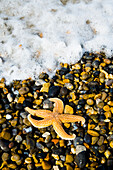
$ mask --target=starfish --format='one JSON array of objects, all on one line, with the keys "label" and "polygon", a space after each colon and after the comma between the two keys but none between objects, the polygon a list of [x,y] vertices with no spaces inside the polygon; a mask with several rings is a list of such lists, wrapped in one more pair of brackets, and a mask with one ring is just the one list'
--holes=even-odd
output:
[{"label": "starfish", "polygon": [[[73,140],[76,136],[75,134],[71,135],[67,134],[63,128],[62,125],[62,123],[73,122],[79,122],[81,121],[83,125],[85,123],[85,119],[82,117],[78,115],[62,114],[64,109],[63,101],[58,98],[51,98],[49,99],[50,101],[55,103],[55,105],[53,109],[53,111],[40,109],[38,110],[31,109],[28,107],[25,108],[25,110],[31,114],[28,115],[28,119],[34,127],[38,128],[42,128],[47,127],[51,125],[53,125],[53,127],[55,131],[59,136],[60,137],[63,139],[68,140]],[[33,119],[31,115],[43,118],[45,119],[39,120]]]}]

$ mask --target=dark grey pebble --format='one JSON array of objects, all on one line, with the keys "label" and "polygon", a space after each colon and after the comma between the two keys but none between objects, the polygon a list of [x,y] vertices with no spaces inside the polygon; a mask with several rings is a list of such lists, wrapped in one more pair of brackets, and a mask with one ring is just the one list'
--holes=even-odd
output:
[{"label": "dark grey pebble", "polygon": [[92,66],[95,68],[98,68],[100,63],[99,60],[96,60],[92,62]]},{"label": "dark grey pebble", "polygon": [[91,136],[88,134],[87,133],[84,137],[84,142],[88,144],[91,144]]},{"label": "dark grey pebble", "polygon": [[53,148],[52,151],[53,154],[59,155],[63,155],[65,152],[64,148]]},{"label": "dark grey pebble", "polygon": [[21,103],[17,103],[15,107],[17,110],[22,110],[23,107]]},{"label": "dark grey pebble", "polygon": [[50,87],[48,94],[49,97],[57,97],[60,91],[60,87],[58,86],[54,86]]},{"label": "dark grey pebble", "polygon": [[10,144],[2,140],[0,140],[0,147],[3,151],[8,152],[9,151],[8,144]]},{"label": "dark grey pebble", "polygon": [[68,94],[68,89],[66,87],[62,87],[60,90],[60,94],[64,96]]},{"label": "dark grey pebble", "polygon": [[39,149],[43,149],[44,147],[41,143],[37,142],[36,143],[36,147]]},{"label": "dark grey pebble", "polygon": [[79,168],[84,168],[87,162],[88,157],[87,156],[86,151],[82,151],[84,152],[80,152],[75,158],[75,162],[77,163]]},{"label": "dark grey pebble", "polygon": [[72,81],[74,80],[74,75],[69,73],[68,72],[65,76],[65,79],[68,79]]},{"label": "dark grey pebble", "polygon": [[59,69],[59,74],[62,75],[64,75],[68,73],[69,71],[69,69],[64,67],[62,67],[60,71]]},{"label": "dark grey pebble", "polygon": [[75,147],[78,145],[82,145],[83,143],[83,139],[80,137],[76,137],[73,141],[73,143]]}]

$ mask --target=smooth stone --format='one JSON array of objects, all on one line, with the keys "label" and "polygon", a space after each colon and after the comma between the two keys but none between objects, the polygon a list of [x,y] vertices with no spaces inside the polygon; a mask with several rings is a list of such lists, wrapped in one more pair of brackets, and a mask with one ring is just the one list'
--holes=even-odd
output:
[{"label": "smooth stone", "polygon": [[53,106],[52,102],[47,99],[45,100],[44,100],[43,104],[43,108],[46,109],[52,109],[53,107]]},{"label": "smooth stone", "polygon": [[30,157],[28,157],[25,159],[25,163],[29,164],[33,162],[32,161]]},{"label": "smooth stone", "polygon": [[17,110],[22,110],[23,106],[21,103],[17,103],[15,107]]},{"label": "smooth stone", "polygon": [[18,142],[16,143],[20,143],[22,141],[22,137],[19,135],[18,134],[15,138],[15,140]]},{"label": "smooth stone", "polygon": [[10,133],[6,131],[2,131],[1,136],[3,139],[8,140],[11,138],[11,134]]},{"label": "smooth stone", "polygon": [[21,87],[19,90],[19,94],[22,95],[23,95],[29,92],[29,88],[27,87]]},{"label": "smooth stone", "polygon": [[84,168],[88,160],[88,158],[86,152],[87,151],[82,151],[84,152],[80,152],[77,156],[76,154],[75,161],[78,165],[79,168]]},{"label": "smooth stone", "polygon": [[12,93],[8,93],[7,96],[8,101],[11,102],[13,101],[14,95]]},{"label": "smooth stone", "polygon": [[78,145],[82,145],[83,143],[83,139],[80,137],[76,137],[73,141],[73,143],[75,147]]},{"label": "smooth stone", "polygon": [[87,133],[91,135],[92,136],[99,136],[99,133],[93,130],[87,130]]},{"label": "smooth stone", "polygon": [[69,69],[64,67],[62,67],[59,71],[60,76],[61,75],[64,75],[68,73],[69,71]]},{"label": "smooth stone", "polygon": [[60,86],[53,86],[49,88],[48,96],[51,97],[57,97],[60,91]]},{"label": "smooth stone", "polygon": [[17,168],[17,165],[13,164],[8,164],[8,168],[15,169]]},{"label": "smooth stone", "polygon": [[0,120],[0,124],[2,124],[7,120],[5,118],[1,118]]},{"label": "smooth stone", "polygon": [[71,106],[67,105],[65,105],[64,112],[65,113],[69,114],[73,114],[74,112],[73,108]]},{"label": "smooth stone", "polygon": [[68,93],[68,89],[66,87],[62,87],[60,90],[60,94],[64,96],[66,96]]},{"label": "smooth stone", "polygon": [[82,145],[77,145],[76,148],[76,155],[77,155],[81,152],[86,151],[86,147]]},{"label": "smooth stone", "polygon": [[12,115],[8,114],[6,114],[6,119],[9,120],[12,118]]},{"label": "smooth stone", "polygon": [[84,139],[85,143],[90,144],[91,144],[91,136],[88,134],[87,133],[84,137]]},{"label": "smooth stone", "polygon": [[8,152],[8,150],[9,152],[8,143],[3,140],[0,139],[0,147],[3,151]]},{"label": "smooth stone", "polygon": [[11,156],[11,160],[16,162],[16,161],[20,160],[20,156],[17,154],[13,154],[15,155]]},{"label": "smooth stone", "polygon": [[65,75],[65,79],[68,79],[73,81],[74,77],[73,74],[68,73]]},{"label": "smooth stone", "polygon": [[73,162],[73,155],[66,155],[66,163],[70,163]]},{"label": "smooth stone", "polygon": [[48,170],[51,169],[51,165],[46,161],[42,161],[42,167],[44,170]]},{"label": "smooth stone", "polygon": [[37,142],[36,143],[36,147],[39,149],[44,149],[44,147],[41,143]]},{"label": "smooth stone", "polygon": [[2,155],[2,159],[3,161],[7,161],[9,158],[9,154],[4,152]]},{"label": "smooth stone", "polygon": [[40,91],[41,92],[47,92],[48,93],[50,85],[50,83],[44,83]]}]

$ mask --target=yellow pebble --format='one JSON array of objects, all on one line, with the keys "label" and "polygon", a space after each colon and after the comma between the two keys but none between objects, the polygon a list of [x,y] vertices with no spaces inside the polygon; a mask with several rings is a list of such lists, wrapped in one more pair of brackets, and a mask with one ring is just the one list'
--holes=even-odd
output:
[{"label": "yellow pebble", "polygon": [[113,140],[109,142],[111,143],[109,144],[112,149],[113,147]]},{"label": "yellow pebble", "polygon": [[70,163],[73,162],[73,155],[66,155],[66,163]]},{"label": "yellow pebble", "polygon": [[87,99],[87,104],[89,105],[93,105],[94,103],[95,102],[91,99]]},{"label": "yellow pebble", "polygon": [[110,158],[111,152],[109,150],[106,150],[104,154],[108,160],[109,156]]},{"label": "yellow pebble", "polygon": [[104,111],[109,111],[110,109],[109,105],[105,105],[103,108]]},{"label": "yellow pebble", "polygon": [[49,90],[50,83],[44,83],[43,86],[40,91],[43,92],[48,92]]},{"label": "yellow pebble", "polygon": [[64,111],[64,113],[73,114],[74,112],[73,108],[71,106],[67,105],[66,104]]},{"label": "yellow pebble", "polygon": [[93,130],[87,130],[87,133],[91,135],[92,136],[99,136],[99,133]]}]

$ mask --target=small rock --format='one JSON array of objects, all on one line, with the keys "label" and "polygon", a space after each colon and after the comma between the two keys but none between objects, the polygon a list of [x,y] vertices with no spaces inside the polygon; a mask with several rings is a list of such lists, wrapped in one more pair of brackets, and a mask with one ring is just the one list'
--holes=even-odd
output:
[{"label": "small rock", "polygon": [[46,161],[42,161],[42,167],[44,170],[48,170],[51,169],[51,165]]},{"label": "small rock", "polygon": [[73,108],[71,106],[67,105],[65,105],[64,113],[73,114],[74,112]]},{"label": "small rock", "polygon": [[1,136],[3,139],[8,140],[11,138],[11,134],[10,133],[6,131],[2,131]]},{"label": "small rock", "polygon": [[41,143],[37,142],[36,143],[36,147],[39,149],[44,149],[44,147]]},{"label": "small rock", "polygon": [[22,95],[23,95],[29,92],[29,88],[27,87],[21,87],[19,90],[19,94]]},{"label": "small rock", "polygon": [[80,137],[76,137],[73,141],[73,143],[75,147],[78,145],[82,145],[83,143],[83,139]]},{"label": "small rock", "polygon": [[87,151],[82,151],[84,152],[80,152],[75,158],[75,161],[78,165],[79,168],[84,168],[87,162],[88,158],[86,152]]},{"label": "small rock", "polygon": [[77,145],[76,148],[76,155],[77,155],[81,152],[86,151],[86,147],[82,145]]},{"label": "small rock", "polygon": [[50,85],[50,83],[44,83],[43,86],[40,91],[43,92],[47,92],[48,93]]},{"label": "small rock", "polygon": [[66,96],[68,93],[68,89],[66,87],[62,87],[60,90],[60,94],[64,96]]},{"label": "small rock", "polygon": [[6,114],[6,119],[9,120],[12,118],[12,115],[8,114]]},{"label": "small rock", "polygon": [[60,91],[60,86],[53,86],[51,87],[50,88],[48,94],[49,97],[57,97]]},{"label": "small rock", "polygon": [[90,144],[91,144],[91,136],[88,134],[87,133],[84,137],[84,139],[85,143]]},{"label": "small rock", "polygon": [[91,135],[92,136],[99,136],[99,133],[93,130],[87,130],[87,133]]},{"label": "small rock", "polygon": [[70,163],[73,162],[73,155],[66,155],[66,163]]},{"label": "small rock", "polygon": [[4,152],[2,155],[2,159],[3,161],[7,161],[9,157],[9,154]]},{"label": "small rock", "polygon": [[11,160],[16,162],[16,161],[20,160],[20,156],[17,154],[13,154],[15,155],[11,156]]},{"label": "small rock", "polygon": [[22,140],[22,137],[19,135],[18,134],[15,138],[15,139],[19,144]]},{"label": "small rock", "polygon": [[28,157],[25,159],[25,163],[29,164],[33,162],[32,161],[30,157]]},{"label": "small rock", "polygon": [[12,93],[8,93],[7,96],[8,101],[11,102],[13,101],[13,97],[14,97]]}]

